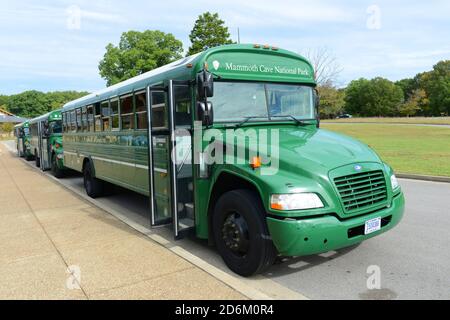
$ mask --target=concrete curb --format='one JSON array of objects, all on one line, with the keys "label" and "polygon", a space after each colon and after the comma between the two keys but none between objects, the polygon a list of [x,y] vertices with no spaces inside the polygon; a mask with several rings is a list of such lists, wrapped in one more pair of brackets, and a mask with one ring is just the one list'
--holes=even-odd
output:
[{"label": "concrete curb", "polygon": [[413,174],[407,174],[397,173],[396,175],[398,178],[416,180],[426,181],[437,182],[450,183],[450,177],[436,176],[419,175]]}]

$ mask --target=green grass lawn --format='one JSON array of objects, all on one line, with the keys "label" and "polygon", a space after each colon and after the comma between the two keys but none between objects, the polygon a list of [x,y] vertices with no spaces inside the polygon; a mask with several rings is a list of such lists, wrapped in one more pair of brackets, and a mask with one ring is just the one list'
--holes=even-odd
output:
[{"label": "green grass lawn", "polygon": [[398,173],[408,173],[441,176],[450,176],[450,128],[410,126],[400,126],[377,124],[329,124],[323,123],[322,128],[348,135],[358,139],[371,146],[382,158],[386,162],[392,166]]},{"label": "green grass lawn", "polygon": [[341,119],[323,120],[324,123],[328,122],[351,123],[356,123],[354,122],[363,123],[389,123],[412,124],[429,124],[450,125],[450,117],[408,117],[410,118],[404,117],[398,118],[357,118]]}]

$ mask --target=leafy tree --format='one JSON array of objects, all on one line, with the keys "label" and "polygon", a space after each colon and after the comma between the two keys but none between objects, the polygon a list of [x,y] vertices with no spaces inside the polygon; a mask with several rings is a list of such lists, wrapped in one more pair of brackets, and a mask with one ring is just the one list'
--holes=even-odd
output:
[{"label": "leafy tree", "polygon": [[45,93],[37,91],[27,91],[20,94],[10,96],[8,100],[8,107],[9,111],[21,117],[32,118],[42,115],[48,112],[62,107],[66,103],[79,98],[89,93],[85,92],[77,92],[73,91]]},{"label": "leafy tree", "polygon": [[7,109],[8,97],[9,96],[4,95],[0,95],[0,108]]},{"label": "leafy tree", "polygon": [[183,44],[170,33],[166,33],[156,30],[148,30],[143,32],[131,31],[123,33],[118,46],[110,44],[106,47],[106,52],[99,65],[100,74],[107,82],[108,86],[121,82],[167,64],[181,58],[183,50]]},{"label": "leafy tree", "polygon": [[416,78],[410,79],[412,78],[406,78],[408,79],[403,79],[399,81],[395,82],[395,84],[401,88],[403,90],[404,94],[404,99],[407,100],[408,100],[411,95],[412,95],[414,91],[418,89],[418,79]]},{"label": "leafy tree", "polygon": [[346,90],[345,107],[347,111],[356,115],[365,116],[393,116],[397,115],[398,108],[404,102],[404,94],[401,88],[390,81],[386,79],[378,77],[371,80],[361,79],[351,82]]},{"label": "leafy tree", "polygon": [[320,97],[320,114],[323,119],[329,118],[333,118],[342,112],[345,104],[345,100],[344,99],[345,95],[345,91],[338,89],[332,86],[319,86],[318,89]]},{"label": "leafy tree", "polygon": [[1,126],[1,131],[4,133],[10,134],[14,129],[14,124],[12,123],[3,123]]},{"label": "leafy tree", "polygon": [[222,45],[234,43],[230,38],[230,34],[228,29],[225,25],[224,21],[220,19],[218,13],[213,14],[209,12],[206,12],[198,17],[192,30],[189,37],[192,44],[188,51],[188,55],[192,55],[203,51],[206,46],[210,48]]},{"label": "leafy tree", "polygon": [[422,111],[425,107],[429,105],[429,101],[426,94],[425,90],[421,89],[415,89],[410,95],[407,101],[399,106],[399,114],[402,116],[408,116],[406,117],[414,116],[418,113]]},{"label": "leafy tree", "polygon": [[429,98],[430,106],[430,110],[433,115],[438,116],[443,114],[447,115],[450,114],[450,60],[441,61],[434,66],[433,71],[426,73],[422,74],[420,78],[421,82],[422,88],[426,91]]}]

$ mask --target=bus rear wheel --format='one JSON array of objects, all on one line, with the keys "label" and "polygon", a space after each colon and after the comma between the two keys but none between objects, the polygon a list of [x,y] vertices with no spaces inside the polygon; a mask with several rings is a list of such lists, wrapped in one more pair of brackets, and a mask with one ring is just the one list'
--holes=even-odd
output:
[{"label": "bus rear wheel", "polygon": [[64,174],[63,170],[58,167],[57,162],[57,158],[55,153],[52,154],[51,163],[51,171],[53,175],[54,176],[59,179],[62,178],[63,178]]},{"label": "bus rear wheel", "polygon": [[87,195],[92,198],[97,198],[103,195],[104,185],[102,181],[94,177],[92,168],[90,162],[87,162],[83,171],[84,185]]},{"label": "bus rear wheel", "polygon": [[265,211],[258,196],[252,191],[243,189],[228,192],[219,199],[216,205],[212,223],[215,242],[219,252],[227,266],[234,272],[242,276],[247,277],[263,272],[269,268],[275,261],[277,253],[269,234],[268,228],[265,219]]}]

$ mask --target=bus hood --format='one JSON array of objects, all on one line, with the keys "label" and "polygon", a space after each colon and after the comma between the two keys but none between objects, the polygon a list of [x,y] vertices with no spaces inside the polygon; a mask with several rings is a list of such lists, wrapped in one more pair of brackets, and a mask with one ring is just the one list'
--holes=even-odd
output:
[{"label": "bus hood", "polygon": [[[326,130],[321,129],[319,130],[314,127],[289,127],[277,128],[279,133],[279,154],[278,159],[276,156],[277,152],[273,148],[273,141],[267,147],[268,153],[272,159],[272,166],[275,159],[279,164],[279,169],[293,172],[304,171],[308,171],[313,174],[315,173],[326,174],[331,170],[348,164],[370,162],[383,163],[378,156],[368,145],[349,137]],[[270,131],[267,136],[271,136]]]}]

